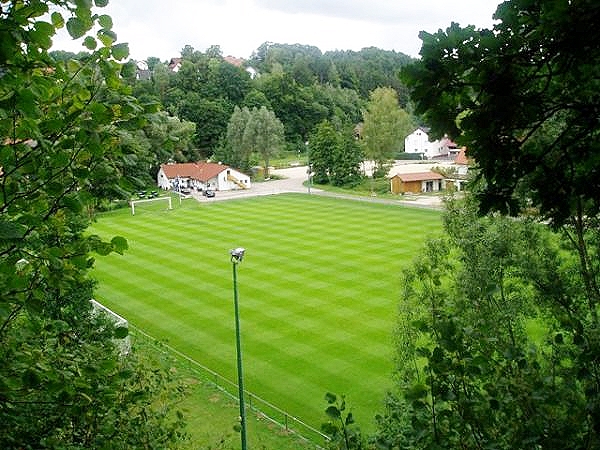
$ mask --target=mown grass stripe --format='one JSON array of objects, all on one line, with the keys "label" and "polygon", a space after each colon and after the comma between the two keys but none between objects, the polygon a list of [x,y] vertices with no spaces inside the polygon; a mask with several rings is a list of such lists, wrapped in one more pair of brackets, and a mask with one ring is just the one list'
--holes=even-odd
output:
[{"label": "mown grass stripe", "polygon": [[400,269],[409,263],[427,235],[442,230],[438,212],[312,196],[291,194],[223,202],[174,204],[173,211],[136,209],[135,217],[128,211],[116,211],[102,216],[90,231],[107,238],[120,234],[128,239],[130,249],[125,256],[113,255],[99,259],[94,274],[99,281],[98,298],[135,325],[233,381],[235,377],[235,343],[234,336],[232,274],[228,250],[241,245],[247,249],[246,258],[238,269],[241,326],[247,389],[317,428],[324,419],[324,394],[328,391],[345,394],[354,414],[368,431],[373,416],[378,412],[386,389],[390,386],[393,363],[392,335],[400,287]]}]

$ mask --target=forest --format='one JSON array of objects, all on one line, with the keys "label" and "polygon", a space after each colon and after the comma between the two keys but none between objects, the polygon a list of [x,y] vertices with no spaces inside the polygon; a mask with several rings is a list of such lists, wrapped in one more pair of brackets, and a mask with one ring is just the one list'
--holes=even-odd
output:
[{"label": "forest", "polygon": [[[132,191],[152,183],[160,164],[170,161],[185,162],[211,158],[249,172],[252,166],[258,165],[265,155],[257,150],[271,147],[259,141],[244,142],[243,138],[249,114],[264,109],[272,113],[271,119],[281,124],[283,131],[268,157],[286,155],[306,155],[308,144],[319,126],[329,126],[335,131],[332,137],[338,144],[326,140],[328,144],[340,147],[338,161],[332,162],[323,157],[319,158],[320,148],[314,148],[313,159],[320,170],[316,177],[322,182],[333,180],[334,184],[351,184],[357,180],[357,165],[362,157],[362,150],[352,143],[372,93],[377,89],[387,88],[392,98],[389,107],[393,116],[410,109],[408,90],[399,78],[399,70],[413,59],[401,53],[373,48],[366,48],[360,51],[339,51],[322,53],[319,49],[312,46],[263,43],[247,61],[235,60],[223,56],[217,45],[200,52],[187,44],[179,55],[167,62],[151,56],[142,62],[129,61],[132,77],[126,81],[133,95],[145,108],[154,109],[154,113],[147,116],[143,128],[132,133],[122,130],[121,146],[129,157],[123,162],[124,188]],[[390,159],[402,150],[404,137],[411,132],[416,120],[405,112],[400,123],[390,124],[394,136],[392,145],[383,159]],[[78,55],[54,50],[51,54],[56,60],[87,57],[85,51]]]}]

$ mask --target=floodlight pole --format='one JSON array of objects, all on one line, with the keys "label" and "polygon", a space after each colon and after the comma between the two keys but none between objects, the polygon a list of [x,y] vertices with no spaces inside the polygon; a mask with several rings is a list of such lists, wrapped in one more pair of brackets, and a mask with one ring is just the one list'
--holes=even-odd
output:
[{"label": "floodlight pole", "polygon": [[242,248],[237,248],[230,251],[232,265],[233,275],[234,303],[235,326],[236,338],[237,367],[240,413],[241,441],[241,450],[247,450],[246,433],[246,422],[244,397],[243,374],[240,329],[237,282],[237,265],[242,261],[245,250]]}]

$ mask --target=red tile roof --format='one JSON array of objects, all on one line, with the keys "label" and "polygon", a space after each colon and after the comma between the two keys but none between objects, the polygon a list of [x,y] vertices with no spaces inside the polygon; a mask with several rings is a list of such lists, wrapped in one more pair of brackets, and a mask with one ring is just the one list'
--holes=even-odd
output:
[{"label": "red tile roof", "polygon": [[169,180],[170,179],[174,179],[180,177],[195,179],[199,181],[206,182],[216,176],[223,171],[229,168],[229,166],[223,164],[200,162],[195,163],[188,163],[166,164],[161,165],[161,168]]},{"label": "red tile roof", "polygon": [[241,58],[237,58],[233,56],[229,55],[223,58],[225,62],[227,62],[237,67],[242,67],[245,61]]},{"label": "red tile roof", "polygon": [[454,162],[457,164],[465,165],[469,165],[470,161],[466,155],[466,147],[463,147],[457,155]]},{"label": "red tile roof", "polygon": [[393,177],[399,177],[402,182],[426,181],[429,180],[442,180],[445,178],[440,174],[431,171],[427,172],[411,173],[401,174],[397,174]]}]

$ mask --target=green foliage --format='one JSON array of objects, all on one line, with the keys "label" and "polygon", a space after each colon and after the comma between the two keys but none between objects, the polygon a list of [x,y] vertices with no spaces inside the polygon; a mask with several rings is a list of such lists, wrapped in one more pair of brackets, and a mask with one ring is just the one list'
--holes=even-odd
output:
[{"label": "green foliage", "polygon": [[229,121],[227,129],[227,142],[212,156],[218,160],[244,170],[250,169],[251,157],[256,154],[264,160],[264,174],[268,177],[269,160],[283,150],[284,137],[283,126],[274,113],[262,105],[260,108],[249,109],[245,107],[241,109],[236,107]]},{"label": "green foliage", "polygon": [[243,140],[251,151],[260,155],[264,162],[264,176],[268,177],[270,159],[280,153],[283,149],[284,137],[284,129],[283,125],[273,112],[262,105],[262,108],[252,110],[244,132]]},{"label": "green foliage", "polygon": [[425,120],[440,137],[444,132],[456,137],[458,143],[468,147],[468,155],[476,160],[485,181],[479,194],[483,211],[495,210],[515,214],[532,203],[540,208],[541,213],[559,226],[582,209],[590,216],[599,213],[600,186],[598,182],[600,114],[595,110],[599,100],[600,48],[592,44],[600,40],[598,28],[591,25],[600,21],[600,4],[592,0],[533,2],[526,0],[513,0],[501,4],[495,14],[499,22],[492,30],[477,30],[473,27],[462,28],[456,23],[434,34],[422,33],[421,61],[405,70],[404,79],[412,88],[417,113],[424,114]]},{"label": "green foliage", "polygon": [[249,60],[249,64],[257,69],[262,73],[273,73],[278,71],[288,73],[299,85],[308,86],[315,82],[323,86],[340,87],[355,92],[365,101],[368,97],[370,92],[377,88],[386,86],[391,87],[395,90],[403,106],[408,102],[408,94],[407,90],[398,77],[398,70],[412,61],[410,57],[401,53],[373,48],[365,48],[359,51],[334,51],[323,54],[317,47],[297,44],[291,45],[265,42],[257,49]]},{"label": "green foliage", "polygon": [[367,108],[363,113],[362,143],[366,158],[374,161],[373,178],[380,178],[387,175],[388,165],[394,154],[403,145],[404,139],[413,129],[413,123],[408,114],[399,107],[396,92],[390,88],[377,88],[371,94]]},{"label": "green foliage", "polygon": [[[180,423],[164,419],[172,397],[166,371],[149,368],[134,355],[121,358],[113,341],[125,336],[123,328],[114,328],[92,313],[93,284],[86,273],[94,264],[93,254],[122,253],[127,247],[126,241],[118,236],[107,242],[85,231],[90,219],[88,212],[102,199],[111,198],[118,189],[124,162],[122,133],[137,131],[143,111],[123,85],[124,67],[115,60],[126,57],[127,47],[115,43],[109,16],[92,15],[90,2],[50,1],[14,2],[2,6],[3,37],[0,46],[1,73],[0,82],[0,356],[3,363],[0,369],[0,448],[130,448],[170,446],[180,438]],[[86,46],[95,50],[76,59],[53,60],[47,52],[56,30],[65,24],[72,37],[82,37]],[[51,7],[50,23],[41,20]],[[164,401],[164,410],[156,408],[158,400]],[[87,35],[98,25],[96,36]]]},{"label": "green foliage", "polygon": [[313,127],[327,117],[328,113],[327,108],[316,101],[313,87],[300,85],[289,73],[272,73],[262,75],[257,81],[257,87],[268,99],[273,111],[285,126],[285,138],[290,142],[300,141],[305,143]]},{"label": "green foliage", "polygon": [[252,151],[248,141],[244,139],[245,135],[245,131],[251,116],[250,110],[246,107],[242,108],[235,107],[227,127],[226,143],[226,147],[213,155],[213,159],[216,159],[237,168],[241,170],[250,170],[250,159]]},{"label": "green foliage", "polygon": [[327,393],[325,399],[329,406],[324,411],[330,420],[321,426],[322,431],[329,436],[331,440],[327,446],[331,449],[358,450],[366,448],[360,431],[356,425],[354,418],[351,412],[346,412],[346,403],[344,395],[339,400],[336,395],[332,393]]},{"label": "green foliage", "polygon": [[318,184],[325,184],[329,182],[329,174],[333,169],[333,155],[339,144],[339,136],[333,125],[328,121],[324,121],[318,125],[314,133],[311,137],[309,143],[309,160],[310,168],[314,182]]},{"label": "green foliage", "polygon": [[310,163],[314,181],[319,184],[331,183],[336,186],[354,186],[361,182],[360,164],[362,160],[362,152],[353,135],[353,130],[338,131],[331,122],[325,121],[318,125],[309,142]]},{"label": "green foliage", "polygon": [[[498,439],[507,439],[498,446],[531,446],[526,438],[546,448],[594,448],[599,445],[600,393],[600,365],[598,308],[600,304],[598,249],[599,223],[598,144],[599,116],[596,111],[600,52],[591,42],[598,42],[598,30],[594,28],[588,33],[573,31],[587,29],[600,18],[600,5],[590,0],[534,2],[515,0],[501,3],[496,14],[498,21],[493,30],[477,30],[473,27],[461,28],[457,23],[435,34],[423,33],[422,60],[405,71],[405,79],[413,89],[417,109],[438,134],[449,132],[468,148],[468,155],[476,160],[479,176],[473,186],[480,201],[477,206],[481,212],[495,210],[516,215],[523,212],[546,219],[560,232],[560,250],[537,241],[522,241],[536,252],[528,261],[507,243],[509,235],[487,243],[496,254],[490,255],[497,261],[506,261],[505,254],[521,256],[501,272],[508,284],[498,284],[498,272],[480,278],[474,258],[484,253],[481,249],[461,244],[465,264],[471,260],[470,290],[493,298],[499,293],[511,293],[510,304],[540,308],[536,320],[548,333],[546,345],[535,347],[534,354],[522,343],[503,353],[518,364],[509,374],[523,374],[518,385],[530,388],[529,400],[521,392],[521,402],[513,407],[521,421],[496,434]],[[478,385],[475,393],[490,392],[490,414],[481,414],[486,420],[481,429],[502,429],[500,416],[507,399],[518,398],[513,391],[503,393],[501,398]],[[536,421],[522,409],[524,404],[548,421]],[[505,386],[506,374],[495,374],[494,385]],[[519,310],[508,309],[505,314],[518,316]],[[442,347],[437,356],[447,357]]]},{"label": "green foliage", "polygon": [[[387,448],[532,448],[594,448],[598,443],[595,405],[598,394],[589,368],[597,366],[596,357],[591,356],[589,343],[597,340],[598,330],[585,299],[585,283],[572,272],[573,257],[557,246],[557,237],[538,223],[495,216],[477,218],[477,203],[451,201],[444,219],[448,238],[430,241],[413,266],[404,273],[397,342],[397,370],[398,392],[387,399],[387,413],[379,418],[380,430],[378,440]],[[529,331],[534,323],[540,330],[533,336]],[[588,237],[595,239],[597,231]]]},{"label": "green foliage", "polygon": [[128,199],[132,190],[139,190],[156,183],[156,175],[161,164],[170,161],[186,162],[193,159],[195,155],[191,145],[195,128],[195,123],[180,120],[163,111],[145,114],[141,128],[133,130],[125,129],[117,130],[118,145],[122,155],[117,164],[120,175],[119,184],[122,189],[117,193],[113,193],[113,197]]},{"label": "green foliage", "polygon": [[169,74],[163,65],[159,71],[154,71],[152,84],[155,93],[169,112],[183,120],[193,122],[196,126],[194,143],[199,152],[191,159],[197,159],[200,155],[209,157],[226,134],[227,124],[235,106],[241,104],[250,90],[250,75],[242,68],[234,66],[223,60],[218,47],[208,49],[205,54],[187,46],[182,53],[182,64],[180,70],[176,73]]},{"label": "green foliage", "polygon": [[[361,119],[361,112],[369,92],[379,86],[392,86],[404,106],[408,102],[406,89],[397,77],[397,71],[411,59],[405,55],[374,49],[365,49],[359,52],[341,52],[326,56],[314,47],[296,45],[264,44],[246,64],[259,70],[260,76],[252,79],[243,67],[237,67],[224,60],[218,46],[213,46],[203,53],[188,45],[181,51],[182,63],[178,72],[170,72],[166,65],[153,60],[149,67],[152,72],[151,80],[134,82],[134,95],[143,102],[153,101],[161,103],[170,114],[196,124],[194,143],[198,151],[196,156],[208,156],[213,153],[226,156],[231,150],[224,141],[227,131],[227,122],[235,107],[260,108],[264,106],[275,113],[284,126],[286,145],[292,148],[302,148],[317,125],[324,120],[339,121],[346,126],[355,126]],[[341,72],[334,61],[339,61]]]}]

